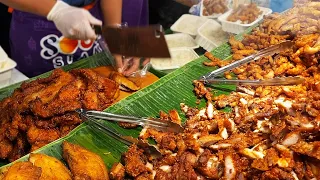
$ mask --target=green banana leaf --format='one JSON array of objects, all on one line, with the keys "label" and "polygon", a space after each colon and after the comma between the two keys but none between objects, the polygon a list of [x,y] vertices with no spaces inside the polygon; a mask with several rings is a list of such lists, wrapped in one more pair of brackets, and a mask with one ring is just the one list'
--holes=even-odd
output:
[{"label": "green banana leaf", "polygon": [[[192,81],[215,69],[215,68],[203,66],[202,62],[208,59],[202,56],[197,59],[163,77],[158,81],[147,87],[122,100],[106,109],[107,112],[129,115],[154,117],[158,116],[160,110],[166,112],[172,109],[178,110],[180,117],[184,120],[184,115],[180,110],[180,103],[184,103],[193,107],[200,107],[205,105],[204,100],[199,104],[196,103],[196,98],[193,92],[193,86]],[[65,137],[57,140],[35,151],[34,153],[43,153],[57,158],[62,160],[62,156],[61,145],[64,140],[78,144],[100,155],[109,169],[116,162],[120,162],[121,154],[127,150],[128,146],[97,130],[85,123],[83,123],[72,131]],[[103,54],[98,54],[65,67],[63,68],[66,70],[81,68],[95,67],[104,64],[106,58],[111,58]],[[129,135],[134,137],[138,137],[141,128],[131,129],[123,129],[115,123],[102,121],[105,125],[115,130],[122,135]],[[227,59],[231,58],[231,47],[226,43],[211,51],[215,56],[221,59]],[[216,95],[223,94],[228,94],[235,89],[235,86],[225,85],[212,88]],[[5,97],[9,96],[20,84],[19,83],[0,90],[0,100]],[[11,165],[3,162],[0,170]],[[27,155],[16,161],[26,161],[29,155]],[[35,78],[48,76],[51,72],[49,72]],[[238,35],[236,39],[242,39],[242,35]],[[245,33],[251,32],[252,28],[249,28]]]}]

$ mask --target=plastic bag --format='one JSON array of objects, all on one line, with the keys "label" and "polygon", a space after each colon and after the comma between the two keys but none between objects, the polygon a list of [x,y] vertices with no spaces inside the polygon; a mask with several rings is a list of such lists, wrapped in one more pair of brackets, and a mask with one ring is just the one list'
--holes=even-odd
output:
[{"label": "plastic bag", "polygon": [[197,4],[192,6],[189,10],[189,12],[190,14],[200,16],[201,6],[201,1]]}]

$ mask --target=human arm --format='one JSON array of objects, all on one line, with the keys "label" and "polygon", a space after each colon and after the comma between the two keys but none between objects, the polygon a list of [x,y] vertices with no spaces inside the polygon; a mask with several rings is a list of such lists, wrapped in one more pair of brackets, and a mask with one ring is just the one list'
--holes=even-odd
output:
[{"label": "human arm", "polygon": [[117,25],[121,24],[122,12],[122,0],[101,0],[100,2],[102,14],[103,14],[103,18],[105,25],[111,26],[116,25]]},{"label": "human arm", "polygon": [[[100,3],[103,16],[104,24],[107,26],[116,26],[122,24],[122,0],[101,0]],[[123,74],[124,75],[128,76],[139,69],[140,63],[140,58],[128,58],[124,60],[122,56],[123,55],[113,54],[114,57],[116,62],[117,70],[119,72]],[[147,60],[146,62],[145,60],[143,64],[146,64]]]}]

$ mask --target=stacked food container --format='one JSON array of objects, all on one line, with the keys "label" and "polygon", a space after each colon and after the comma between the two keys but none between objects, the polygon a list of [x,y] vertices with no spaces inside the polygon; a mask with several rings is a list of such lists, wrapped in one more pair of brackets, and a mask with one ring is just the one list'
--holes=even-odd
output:
[{"label": "stacked food container", "polygon": [[13,69],[17,66],[15,65],[17,65],[15,61],[11,60],[2,48],[0,45],[0,87],[2,87],[7,85],[11,82],[10,81],[12,74]]},{"label": "stacked food container", "polygon": [[[166,39],[171,53],[172,58],[164,61],[164,59],[152,59],[151,63],[155,69],[159,70],[170,71],[180,67],[198,57],[194,50],[200,46],[207,51],[210,51],[228,41],[230,35],[244,32],[247,28],[255,25],[261,21],[265,15],[271,14],[272,10],[268,8],[257,6],[255,6],[258,11],[260,10],[260,14],[252,21],[248,22],[243,22],[239,20],[233,22],[227,19],[235,10],[236,6],[229,0],[202,0],[199,5],[201,6],[200,9],[199,16],[188,14],[181,16],[171,27],[171,29],[175,34],[166,35]],[[242,4],[243,8],[249,4]]]}]

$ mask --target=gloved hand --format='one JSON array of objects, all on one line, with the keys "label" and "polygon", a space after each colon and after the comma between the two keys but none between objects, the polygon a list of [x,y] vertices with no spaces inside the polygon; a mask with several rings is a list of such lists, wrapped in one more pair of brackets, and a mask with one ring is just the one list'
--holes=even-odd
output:
[{"label": "gloved hand", "polygon": [[102,22],[94,17],[86,10],[81,8],[73,7],[62,1],[58,0],[47,16],[47,19],[53,21],[55,24],[57,28],[65,37],[74,39],[87,40],[92,39],[90,40],[96,39],[96,35],[94,31],[91,26],[92,25],[102,25]]},{"label": "gloved hand", "polygon": [[[129,76],[133,74],[135,72],[139,70],[140,64],[140,59],[142,59],[137,57],[127,58],[123,59],[123,56],[121,55],[114,55],[115,61],[116,61],[117,71],[125,76]],[[141,65],[144,66],[148,63],[150,62],[150,58],[144,58]]]}]

